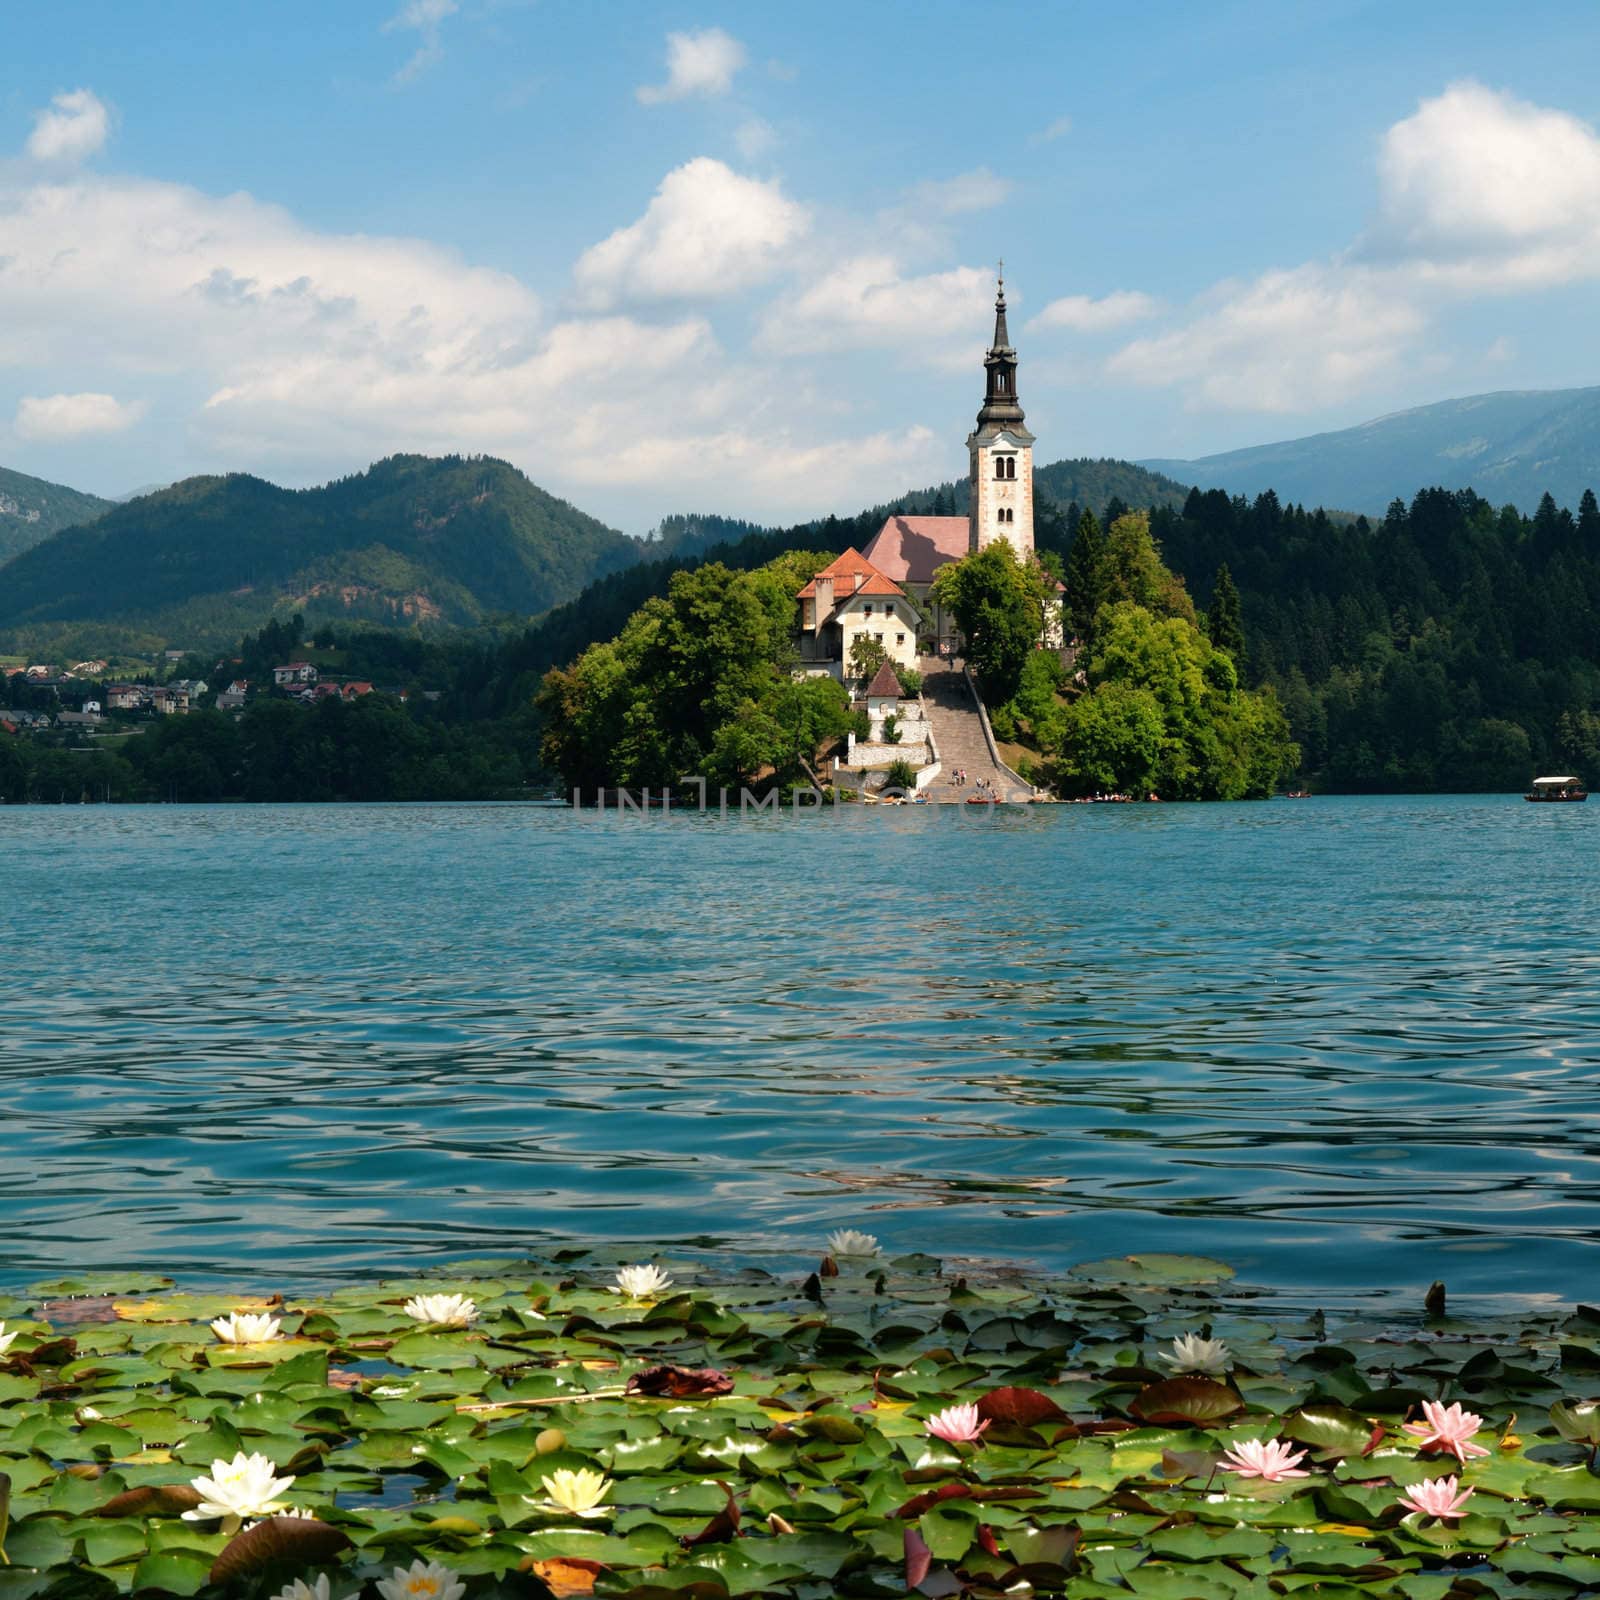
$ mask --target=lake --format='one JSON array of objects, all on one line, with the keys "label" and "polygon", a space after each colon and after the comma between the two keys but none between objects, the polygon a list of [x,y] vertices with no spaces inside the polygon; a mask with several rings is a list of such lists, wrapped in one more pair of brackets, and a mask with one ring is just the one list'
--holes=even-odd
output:
[{"label": "lake", "polygon": [[533,806],[10,808],[0,811],[6,914],[0,973],[0,1275],[11,1285],[69,1268],[140,1267],[205,1282],[298,1284],[576,1241],[713,1244],[814,1257],[828,1229],[856,1225],[903,1249],[1059,1268],[1090,1256],[1158,1249],[1219,1254],[1251,1280],[1332,1302],[1446,1279],[1455,1295],[1593,1297],[1600,1291],[1600,958],[1596,952],[1600,809],[1476,797],[1318,799],[1250,805],[863,810],[796,816],[601,816]]}]

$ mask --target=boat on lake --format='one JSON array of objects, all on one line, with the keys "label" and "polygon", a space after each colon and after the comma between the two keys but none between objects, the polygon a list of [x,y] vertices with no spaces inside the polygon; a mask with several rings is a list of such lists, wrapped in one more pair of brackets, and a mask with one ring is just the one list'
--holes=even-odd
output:
[{"label": "boat on lake", "polygon": [[1524,796],[1529,802],[1581,802],[1587,800],[1587,793],[1579,777],[1569,776],[1546,776],[1536,777],[1529,792]]}]

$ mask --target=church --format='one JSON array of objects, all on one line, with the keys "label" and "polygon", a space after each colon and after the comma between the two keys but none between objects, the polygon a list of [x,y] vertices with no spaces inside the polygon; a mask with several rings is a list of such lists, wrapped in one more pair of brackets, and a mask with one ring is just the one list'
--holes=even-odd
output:
[{"label": "church", "polygon": [[853,643],[862,634],[876,639],[896,666],[915,667],[920,656],[950,651],[954,640],[954,622],[939,609],[911,605],[910,600],[924,601],[937,569],[1000,540],[1008,540],[1021,560],[1034,552],[1033,436],[1027,429],[1016,386],[1017,354],[1009,341],[1003,277],[998,281],[993,342],[985,357],[986,394],[968,443],[970,493],[968,516],[891,515],[863,551],[848,550],[798,591],[801,668],[812,673],[823,670],[845,677]]}]

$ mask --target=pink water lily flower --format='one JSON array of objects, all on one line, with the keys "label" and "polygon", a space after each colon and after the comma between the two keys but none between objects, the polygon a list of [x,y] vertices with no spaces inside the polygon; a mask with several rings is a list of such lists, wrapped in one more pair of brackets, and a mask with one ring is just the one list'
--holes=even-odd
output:
[{"label": "pink water lily flower", "polygon": [[1277,1439],[1267,1440],[1247,1440],[1228,1447],[1221,1465],[1223,1470],[1235,1472],[1243,1478],[1256,1477],[1268,1483],[1310,1476],[1307,1471],[1299,1469],[1298,1464],[1306,1455],[1305,1449],[1297,1450]]},{"label": "pink water lily flower", "polygon": [[1466,1503],[1474,1492],[1470,1487],[1458,1490],[1458,1479],[1454,1476],[1423,1481],[1412,1487],[1412,1498],[1400,1497],[1398,1503],[1409,1510],[1428,1516],[1446,1519],[1456,1519],[1464,1515]]},{"label": "pink water lily flower", "polygon": [[980,1421],[977,1404],[967,1403],[948,1407],[927,1420],[925,1426],[927,1434],[949,1442],[976,1442],[990,1425],[988,1420]]},{"label": "pink water lily flower", "polygon": [[1404,1423],[1404,1431],[1418,1437],[1422,1451],[1452,1453],[1463,1466],[1469,1458],[1488,1456],[1489,1449],[1472,1442],[1472,1437],[1483,1425],[1483,1417],[1464,1410],[1458,1402],[1447,1407],[1437,1400],[1423,1403],[1424,1421]]}]

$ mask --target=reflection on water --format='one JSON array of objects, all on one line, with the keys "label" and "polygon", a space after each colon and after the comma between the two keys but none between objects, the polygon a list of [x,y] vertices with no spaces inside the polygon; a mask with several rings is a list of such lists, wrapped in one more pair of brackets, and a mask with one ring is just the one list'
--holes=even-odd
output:
[{"label": "reflection on water", "polygon": [[1049,808],[974,821],[955,809],[758,820],[600,818],[526,807],[8,809],[0,812],[6,894],[0,983],[1,1271],[12,1282],[69,1266],[140,1265],[200,1277],[335,1275],[583,1239],[702,1240],[809,1250],[831,1226],[861,1225],[896,1246],[1048,1263],[1146,1248],[1206,1249],[1277,1286],[1337,1290],[1447,1278],[1457,1291],[1591,1294],[1600,1174],[1592,1085],[1599,1048],[1595,811],[1486,797],[1162,808]]}]

